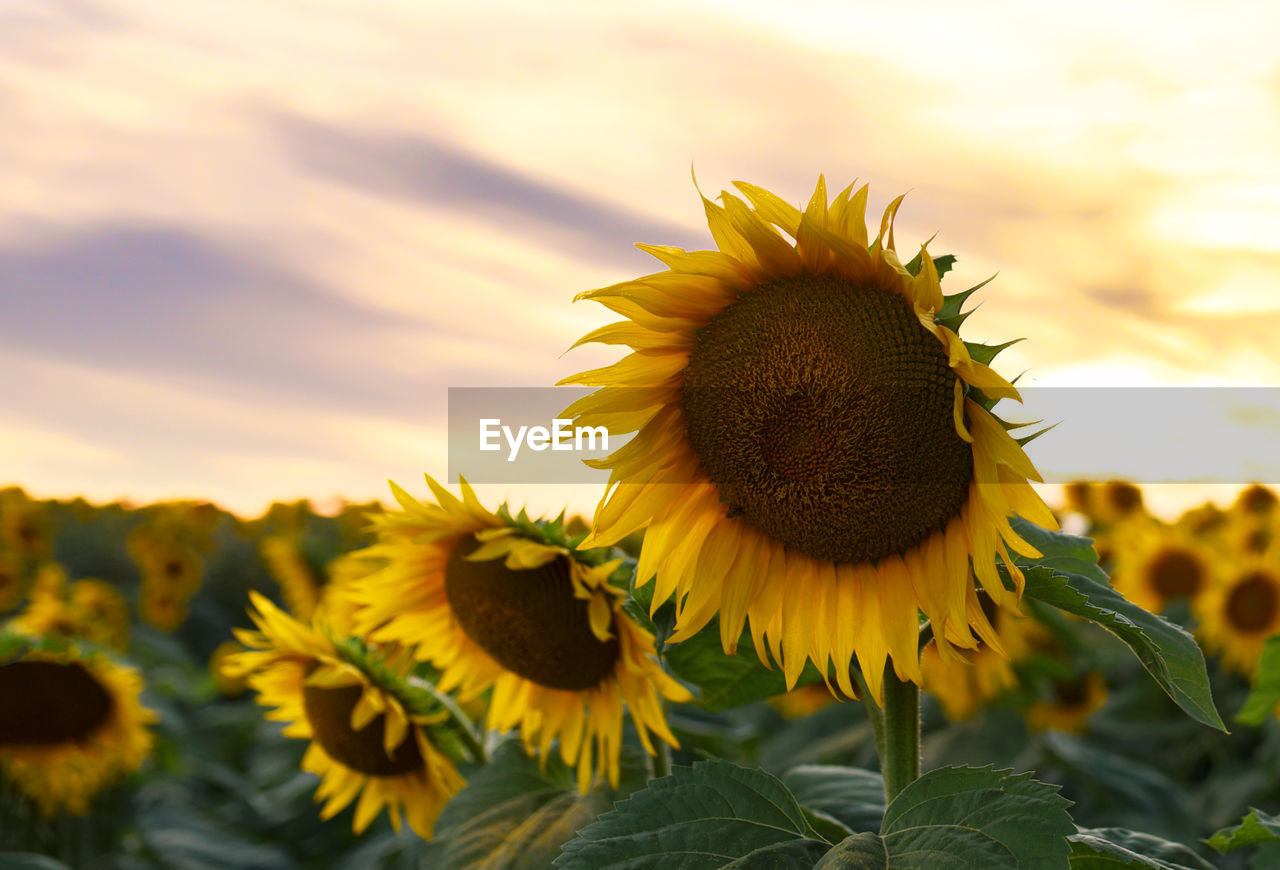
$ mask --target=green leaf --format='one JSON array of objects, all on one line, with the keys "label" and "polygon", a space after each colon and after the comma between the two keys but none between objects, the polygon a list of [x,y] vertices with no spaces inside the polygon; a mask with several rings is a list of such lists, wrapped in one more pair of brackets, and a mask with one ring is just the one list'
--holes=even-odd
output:
[{"label": "green leaf", "polygon": [[805,808],[829,814],[855,832],[879,831],[884,813],[884,783],[880,773],[858,768],[830,765],[802,765],[789,769],[781,779]]},{"label": "green leaf", "polygon": [[1186,846],[1144,833],[1121,828],[1082,829],[1069,838],[1071,850],[1070,870],[1119,870],[1123,868],[1156,868],[1160,870],[1214,870],[1213,866]]},{"label": "green leaf", "polygon": [[[749,631],[744,631],[740,639],[737,654],[732,656],[725,653],[721,643],[718,618],[714,618],[705,628],[689,639],[664,647],[665,661],[675,675],[700,688],[699,704],[714,713],[787,692],[787,687],[781,670],[767,668],[760,660],[755,650]],[[796,687],[819,681],[822,675],[808,662],[800,677]]]},{"label": "green leaf", "polygon": [[1027,596],[1094,622],[1111,632],[1127,645],[1166,693],[1195,720],[1223,731],[1227,730],[1213,703],[1203,653],[1185,629],[1126,600],[1110,586],[1105,574],[1097,564],[1097,558],[1090,539],[1045,530],[1020,518],[1012,520],[1013,529],[1043,555],[1035,561],[1019,557],[1014,560],[1025,567]]},{"label": "green leaf", "polygon": [[1028,868],[1067,868],[1069,849],[1065,838],[1077,830],[1066,810],[1070,803],[1058,795],[1058,787],[1033,780],[1030,773],[1019,774],[990,768],[950,767],[933,770],[908,785],[887,807],[881,832],[890,858],[890,867],[941,870],[980,867],[989,870]]},{"label": "green leaf", "polygon": [[1185,629],[1126,600],[1111,587],[1083,575],[1055,573],[1046,566],[1026,569],[1026,596],[1092,621],[1111,632],[1126,644],[1165,692],[1193,719],[1223,731],[1227,730],[1215,708],[1211,693],[1203,654]]},{"label": "green leaf", "polygon": [[491,759],[447,805],[437,821],[434,843],[430,847],[430,866],[444,868],[483,868],[503,870],[549,865],[559,853],[561,846],[611,805],[610,795],[597,791],[584,796],[573,789],[566,770],[554,768],[552,781],[540,771],[537,760],[529,758],[516,740],[501,745]]},{"label": "green leaf", "polygon": [[808,868],[831,847],[808,825],[803,808],[782,782],[766,772],[716,760],[697,763],[691,768],[677,767],[672,775],[652,781],[646,788],[632,794],[565,845],[554,865],[562,870],[591,870],[655,868],[678,870],[708,870],[725,867],[787,867]]},{"label": "green leaf", "polygon": [[1023,566],[1045,566],[1063,574],[1078,574],[1108,585],[1109,579],[1098,563],[1098,557],[1092,539],[1044,529],[1020,517],[1010,517],[1010,523],[1014,531],[1042,554],[1041,558],[1032,560],[1019,556],[1014,556],[1014,561]]},{"label": "green leaf", "polygon": [[1225,854],[1247,846],[1280,841],[1280,817],[1268,815],[1252,807],[1240,824],[1236,826],[1220,830],[1211,836],[1207,842],[1210,847],[1219,852]]},{"label": "green leaf", "polygon": [[1256,682],[1244,705],[1235,717],[1235,721],[1246,725],[1257,726],[1262,724],[1280,702],[1280,635],[1274,635],[1267,639],[1260,655]]},{"label": "green leaf", "polygon": [[888,870],[888,855],[883,841],[876,833],[864,832],[849,837],[835,846],[814,866],[814,870]]}]

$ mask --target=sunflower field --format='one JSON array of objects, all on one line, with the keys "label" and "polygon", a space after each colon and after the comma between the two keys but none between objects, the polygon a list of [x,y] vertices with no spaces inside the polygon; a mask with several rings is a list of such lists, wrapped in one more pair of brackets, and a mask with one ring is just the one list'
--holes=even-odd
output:
[{"label": "sunflower field", "polygon": [[1147,512],[1141,487],[1121,481],[1070,483],[1056,504],[1042,502],[1031,442],[1045,430],[1011,421],[1019,389],[992,367],[1002,348],[960,338],[974,289],[942,292],[955,257],[919,250],[900,258],[893,228],[901,197],[868,229],[866,187],[829,194],[822,179],[802,209],[750,183],[703,202],[714,251],[641,245],[665,270],[582,294],[623,318],[581,339],[631,349],[617,363],[565,379],[593,390],[561,416],[632,438],[594,466],[610,473],[595,516],[537,516],[481,500],[465,479],[390,487],[394,504],[349,504],[333,515],[285,502],[250,520],[198,501],[135,506],[33,498],[16,486],[0,491],[0,870],[429,870],[433,868],[839,868],[945,870],[1280,867],[1280,498],[1266,485],[1247,486],[1232,504],[1205,504],[1172,521]]}]

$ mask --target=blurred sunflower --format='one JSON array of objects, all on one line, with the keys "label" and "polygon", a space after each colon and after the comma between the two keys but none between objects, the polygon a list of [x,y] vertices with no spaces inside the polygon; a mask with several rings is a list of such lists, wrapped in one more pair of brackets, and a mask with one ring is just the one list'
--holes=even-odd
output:
[{"label": "blurred sunflower", "polygon": [[189,614],[189,609],[186,596],[180,592],[152,584],[143,583],[138,604],[140,617],[147,623],[161,631],[170,632],[176,631],[186,620]]},{"label": "blurred sunflower", "polygon": [[1276,513],[1280,501],[1274,491],[1262,484],[1252,484],[1241,491],[1232,509],[1245,513],[1256,515],[1266,515]]},{"label": "blurred sunflower", "polygon": [[114,664],[101,654],[85,655],[74,648],[62,652],[32,651],[0,665],[0,775],[12,781],[49,816],[61,811],[85,815],[90,799],[104,787],[141,766],[151,749],[153,738],[147,726],[157,721],[154,713],[139,703],[143,680],[134,669]]},{"label": "blurred sunflower", "polygon": [[143,586],[165,591],[184,600],[196,592],[201,585],[203,572],[203,558],[196,550],[173,541],[130,538],[130,551],[140,570]]},{"label": "blurred sunflower", "polygon": [[1029,726],[1037,730],[1052,730],[1074,733],[1083,732],[1089,718],[1105,705],[1108,695],[1105,679],[1099,671],[1091,671],[1074,677],[1049,681],[1047,688],[1048,696],[1036,702],[1026,710],[1025,717]]},{"label": "blurred sunflower", "polygon": [[1160,613],[1173,601],[1183,600],[1194,601],[1209,588],[1213,567],[1221,555],[1216,553],[1208,541],[1179,525],[1170,526],[1153,518],[1126,523],[1122,534],[1117,534],[1114,539],[1114,565],[1111,578],[1114,586],[1129,600],[1148,611]]},{"label": "blurred sunflower", "polygon": [[25,586],[22,563],[15,553],[0,550],[0,616],[15,609],[23,602],[25,594]]},{"label": "blurred sunflower", "polygon": [[245,691],[248,685],[242,675],[231,675],[224,667],[229,658],[244,651],[243,646],[234,640],[227,640],[217,646],[210,657],[209,666],[210,674],[219,693],[227,697],[237,697]]},{"label": "blurred sunflower", "polygon": [[129,626],[129,607],[121,593],[109,584],[97,579],[82,579],[67,585],[62,569],[47,565],[42,568],[43,582],[35,583],[26,609],[11,622],[14,629],[24,634],[86,640],[122,651],[128,646]]},{"label": "blurred sunflower", "polygon": [[528,750],[536,743],[544,759],[557,737],[562,760],[577,768],[579,789],[588,790],[598,765],[617,786],[625,702],[645,750],[655,754],[650,732],[673,746],[679,745],[665,722],[660,697],[686,702],[692,697],[656,662],[653,637],[622,610],[625,593],[607,582],[621,560],[595,563],[522,515],[513,519],[503,506],[496,515],[483,507],[464,480],[461,501],[428,476],[437,504],[422,504],[392,483],[393,494],[403,509],[375,517],[379,543],[363,553],[386,560],[386,566],[362,583],[356,631],[376,641],[394,642],[415,648],[417,656],[441,669],[440,690],[459,688],[465,702],[492,688],[487,724],[495,730],[519,729]]},{"label": "blurred sunflower", "polygon": [[1032,653],[1036,642],[1046,634],[1043,628],[1034,618],[1017,616],[1009,611],[996,608],[988,596],[981,594],[980,599],[984,610],[1002,644],[1004,655],[984,644],[966,653],[964,661],[944,658],[933,641],[928,642],[922,652],[923,689],[937,699],[947,717],[955,721],[966,719],[988,702],[1018,685],[1014,665],[1025,660]]},{"label": "blurred sunflower", "polygon": [[1253,675],[1263,645],[1268,637],[1280,631],[1280,564],[1253,554],[1242,558],[1226,572],[1220,581],[1211,585],[1194,611],[1200,621],[1199,633],[1206,649],[1219,654],[1224,664],[1246,675]]},{"label": "blurred sunflower", "polygon": [[29,562],[39,561],[51,554],[53,534],[47,512],[42,504],[31,499],[19,488],[11,487],[0,491],[0,541],[6,549]]},{"label": "blurred sunflower", "polygon": [[287,736],[311,741],[302,761],[303,769],[323,778],[315,798],[325,802],[319,816],[330,819],[359,797],[352,826],[356,834],[362,833],[385,806],[397,833],[404,819],[415,833],[429,840],[442,807],[465,783],[452,762],[433,742],[430,727],[440,719],[413,712],[401,693],[406,672],[372,674],[343,659],[329,636],[290,617],[257,592],[250,593],[256,612],[249,612],[259,631],[236,630],[236,637],[250,650],[225,657],[221,668],[225,679],[244,679],[258,694],[258,704],[275,708],[266,718],[289,723],[282,732]]},{"label": "blurred sunflower", "polygon": [[[581,294],[628,318],[594,331],[578,341],[628,345],[635,351],[614,365],[569,377],[561,382],[604,388],[572,404],[563,416],[616,433],[639,432],[611,457],[588,464],[612,470],[587,546],[606,546],[647,525],[636,583],[656,581],[655,608],[674,594],[678,624],[672,643],[688,638],[719,612],[722,644],[731,653],[748,619],[761,659],[771,652],[793,687],[808,658],[825,674],[832,660],[843,693],[854,694],[848,666],[855,655],[877,701],[887,657],[901,680],[922,681],[917,644],[919,609],[932,620],[942,655],[998,641],[978,602],[970,570],[999,605],[1016,610],[1023,582],[1005,547],[1032,558],[1040,554],[1012,530],[1008,518],[1014,512],[1054,529],[1057,521],[1027,481],[1041,479],[1004,423],[989,410],[997,398],[1019,399],[1017,389],[986,365],[1001,348],[966,343],[957,336],[968,291],[944,298],[935,261],[926,251],[904,268],[894,247],[893,224],[902,196],[883,213],[878,235],[869,238],[865,225],[866,189],[845,188],[829,203],[823,179],[803,212],[758,186],[736,183],[752,206],[724,191],[721,206],[702,198],[717,252],[639,245],[669,267],[663,272]],[[1001,558],[1018,590],[1006,591],[995,566]]]}]

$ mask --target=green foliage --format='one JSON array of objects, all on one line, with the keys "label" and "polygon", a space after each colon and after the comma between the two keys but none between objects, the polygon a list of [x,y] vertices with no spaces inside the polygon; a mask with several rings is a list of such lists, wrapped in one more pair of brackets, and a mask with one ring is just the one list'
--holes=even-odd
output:
[{"label": "green foliage", "polygon": [[66,865],[49,857],[40,854],[30,853],[2,852],[0,856],[0,868],[7,870],[69,870]]},{"label": "green foliage", "polygon": [[813,870],[888,870],[888,855],[884,842],[877,834],[865,832],[850,836],[833,847],[822,858],[815,866]]},{"label": "green foliage", "polygon": [[1280,816],[1274,816],[1252,808],[1238,825],[1218,831],[1209,838],[1208,843],[1210,847],[1221,853],[1229,853],[1244,847],[1280,841]]},{"label": "green foliage", "polygon": [[832,846],[809,825],[802,807],[782,782],[767,773],[720,761],[710,761],[676,769],[672,775],[656,780],[616,806],[566,844],[555,866],[564,870],[605,870],[609,868],[675,868],[696,870],[726,867],[809,867]]},{"label": "green foliage", "polygon": [[[424,850],[423,866],[451,870],[470,868],[504,870],[546,866],[559,854],[561,845],[612,805],[614,793],[600,789],[583,796],[576,791],[569,772],[562,764],[549,764],[545,773],[516,741],[508,741],[496,750],[488,764],[472,776],[467,786],[446,806],[436,824],[436,840]],[[643,779],[643,762],[630,754],[623,787],[636,787]]]},{"label": "green foliage", "polygon": [[1097,829],[1083,829],[1069,838],[1071,853],[1070,864],[1071,870],[1121,870],[1125,868],[1156,868],[1160,870],[1214,870],[1213,866],[1205,861],[1185,846],[1142,833],[1120,828],[1101,828]]},{"label": "green foliage", "polygon": [[1033,780],[1029,773],[1019,774],[987,768],[949,767],[931,771],[907,786],[887,807],[881,831],[893,868],[918,868],[922,870],[979,867],[990,869],[1030,867],[1045,868],[1066,867],[1069,852],[1065,837],[1076,830],[1066,810],[1070,803],[1058,795],[1058,787]]},{"label": "green foliage", "polygon": [[783,781],[805,808],[826,813],[839,821],[853,832],[879,831],[884,814],[884,781],[878,772],[845,766],[812,764],[794,767],[781,777]]},{"label": "green foliage", "polygon": [[1242,724],[1254,726],[1260,725],[1275,709],[1280,702],[1280,634],[1266,639],[1259,661],[1255,685],[1245,704],[1236,715],[1235,720]]},{"label": "green foliage", "polygon": [[1203,655],[1196,643],[1185,629],[1126,600],[1103,580],[1098,579],[1102,574],[1088,539],[1047,531],[1020,521],[1015,527],[1016,531],[1041,552],[1044,558],[1025,568],[1026,596],[1089,620],[1105,628],[1126,644],[1165,692],[1190,716],[1203,724],[1225,731],[1225,726],[1214,705]]}]

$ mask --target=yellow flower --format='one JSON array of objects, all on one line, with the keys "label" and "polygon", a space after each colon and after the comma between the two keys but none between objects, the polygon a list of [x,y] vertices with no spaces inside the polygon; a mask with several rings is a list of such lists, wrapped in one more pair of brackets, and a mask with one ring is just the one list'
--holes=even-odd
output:
[{"label": "yellow flower", "polygon": [[7,549],[27,562],[36,562],[48,556],[51,552],[53,536],[47,513],[41,504],[31,499],[19,488],[11,487],[0,491],[0,549]]},{"label": "yellow flower", "polygon": [[85,815],[90,800],[99,791],[140,766],[152,748],[153,738],[147,726],[157,721],[154,713],[140,705],[141,678],[134,669],[114,664],[101,654],[83,655],[75,648],[62,652],[32,651],[0,665],[0,775],[12,781],[49,816],[61,811]]},{"label": "yellow flower", "polygon": [[1102,673],[1092,671],[1074,678],[1051,681],[1048,688],[1049,697],[1038,701],[1028,708],[1025,715],[1029,725],[1035,730],[1055,730],[1070,733],[1079,733],[1083,732],[1088,719],[1106,703],[1108,693]]},{"label": "yellow flower", "polygon": [[981,603],[1002,644],[1004,655],[983,644],[967,653],[964,661],[944,658],[933,641],[926,645],[922,653],[923,689],[938,700],[948,718],[958,721],[966,719],[989,701],[1016,687],[1018,683],[1013,665],[1026,659],[1046,632],[1034,618],[1016,616],[1011,612],[996,608],[987,595],[980,595]]},{"label": "yellow flower", "polygon": [[243,647],[237,642],[233,640],[227,640],[217,646],[210,658],[209,669],[216,688],[225,697],[236,697],[244,693],[248,685],[243,676],[238,674],[232,675],[225,667],[228,660],[233,656],[243,652]]},{"label": "yellow flower", "polygon": [[316,792],[316,801],[324,801],[321,818],[330,819],[358,798],[352,828],[359,835],[385,806],[397,833],[404,818],[415,833],[429,840],[442,806],[466,784],[452,762],[432,741],[429,728],[437,720],[411,711],[394,686],[342,659],[329,636],[290,617],[257,592],[249,593],[257,612],[249,612],[260,631],[236,630],[236,637],[250,650],[226,657],[221,669],[227,679],[244,679],[258,694],[258,704],[275,708],[266,718],[289,723],[282,732],[287,736],[311,741],[301,767],[323,778]]},{"label": "yellow flower", "polygon": [[375,518],[380,542],[363,553],[386,560],[386,566],[363,582],[359,594],[364,607],[357,617],[356,630],[374,640],[404,644],[442,671],[439,687],[446,692],[460,687],[464,703],[492,689],[487,725],[498,731],[519,728],[527,749],[537,746],[544,758],[558,737],[561,759],[577,768],[579,788],[587,791],[598,765],[617,786],[625,702],[644,748],[654,754],[651,732],[674,747],[678,743],[666,724],[660,697],[686,702],[692,696],[662,670],[655,657],[653,637],[621,610],[625,594],[607,582],[619,563],[585,564],[583,555],[532,537],[534,526],[486,510],[463,480],[461,501],[428,476],[436,504],[421,504],[392,483],[394,495],[403,508]]},{"label": "yellow flower", "polygon": [[1114,567],[1112,573],[1112,584],[1129,600],[1148,611],[1160,613],[1173,601],[1182,600],[1194,601],[1209,588],[1215,564],[1222,556],[1203,538],[1178,525],[1169,526],[1153,518],[1126,521],[1113,537]]},{"label": "yellow flower", "polygon": [[1220,581],[1212,584],[1193,611],[1200,621],[1199,633],[1207,650],[1218,653],[1223,663],[1245,675],[1253,675],[1263,645],[1268,637],[1280,631],[1280,562],[1255,555],[1248,555],[1226,568]]},{"label": "yellow flower", "polygon": [[811,715],[837,701],[826,685],[820,682],[803,686],[769,699],[768,703],[784,717],[790,719],[802,718]]},{"label": "yellow flower", "polygon": [[20,633],[71,639],[78,638],[122,651],[127,647],[129,632],[129,608],[121,593],[109,584],[97,579],[81,579],[67,586],[62,568],[50,563],[41,567],[41,579],[35,584],[27,608],[10,623]]},{"label": "yellow flower", "polygon": [[[957,335],[965,293],[944,298],[933,259],[922,245],[917,273],[900,264],[892,226],[901,196],[887,208],[874,237],[865,230],[866,189],[845,188],[830,202],[822,178],[803,212],[757,186],[737,183],[752,206],[727,192],[704,206],[718,252],[640,245],[669,267],[666,271],[583,294],[628,319],[594,331],[578,341],[628,345],[635,351],[614,365],[576,375],[563,382],[602,387],[564,412],[581,426],[605,426],[614,434],[638,432],[625,446],[592,465],[612,470],[587,546],[606,546],[647,525],[637,583],[656,581],[654,607],[675,595],[677,628],[671,642],[687,639],[719,612],[722,644],[731,653],[748,620],[760,657],[773,653],[792,687],[809,659],[825,674],[831,662],[843,693],[854,694],[848,666],[855,655],[877,700],[886,658],[902,680],[922,681],[917,646],[919,609],[933,621],[942,655],[998,641],[978,602],[970,570],[1002,608],[1017,609],[1023,581],[1005,547],[1033,558],[1040,554],[1013,531],[1007,517],[1015,513],[1056,529],[1054,517],[1027,481],[1041,479],[1017,442],[989,409],[993,399],[1019,397],[1016,389],[984,363],[999,349],[964,343]],[[1006,564],[1018,591],[1006,591],[997,572],[997,557]]]},{"label": "yellow flower", "polygon": [[189,612],[187,597],[180,592],[144,582],[140,590],[139,611],[141,619],[161,631],[170,632],[176,631],[186,620]]}]

